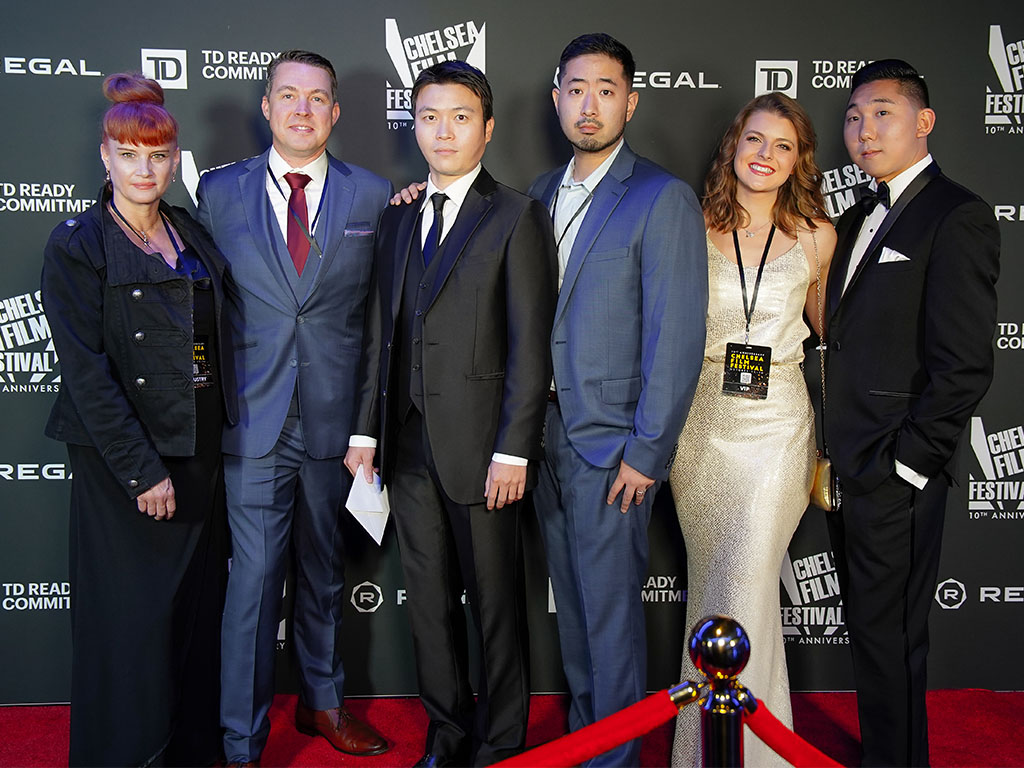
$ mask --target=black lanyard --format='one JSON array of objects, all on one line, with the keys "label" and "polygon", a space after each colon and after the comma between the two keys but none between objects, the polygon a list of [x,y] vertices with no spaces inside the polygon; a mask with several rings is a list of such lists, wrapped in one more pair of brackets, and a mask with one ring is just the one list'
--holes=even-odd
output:
[{"label": "black lanyard", "polygon": [[737,230],[733,230],[734,245],[739,272],[746,323],[746,329],[745,344],[749,344],[749,335],[750,323],[752,318],[764,267],[766,262],[776,227],[773,223],[768,235],[767,239],[758,269],[757,275],[751,298],[748,305],[748,301],[744,270],[737,232]]},{"label": "black lanyard", "polygon": [[311,231],[315,230],[320,215],[327,195],[328,187],[328,176],[325,176],[319,203],[311,226],[308,230],[297,214],[291,208],[289,204],[290,199],[283,191],[268,164],[267,171],[269,177],[281,195],[285,200],[287,210],[296,221],[300,229],[308,241],[310,246],[320,259],[323,257],[323,253]]},{"label": "black lanyard", "polygon": [[179,247],[166,217],[161,214],[165,230],[175,252],[179,264],[185,267],[182,251]]},{"label": "black lanyard", "polygon": [[[573,214],[560,235],[556,242],[556,253],[560,248],[561,243],[569,230],[575,221],[587,206],[593,197],[593,192],[588,190],[588,195]],[[557,209],[558,198],[562,185],[560,185],[555,194],[551,210],[552,220],[553,222]]]}]

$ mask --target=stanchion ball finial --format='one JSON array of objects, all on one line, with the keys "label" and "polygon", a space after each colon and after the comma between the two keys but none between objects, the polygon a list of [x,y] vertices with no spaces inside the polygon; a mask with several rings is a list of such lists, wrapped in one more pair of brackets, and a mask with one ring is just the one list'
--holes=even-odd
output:
[{"label": "stanchion ball finial", "polygon": [[737,677],[747,663],[750,653],[750,642],[749,637],[741,625],[730,617],[719,615],[707,616],[697,623],[691,634],[689,645],[689,654],[696,668],[712,680],[723,680]]}]

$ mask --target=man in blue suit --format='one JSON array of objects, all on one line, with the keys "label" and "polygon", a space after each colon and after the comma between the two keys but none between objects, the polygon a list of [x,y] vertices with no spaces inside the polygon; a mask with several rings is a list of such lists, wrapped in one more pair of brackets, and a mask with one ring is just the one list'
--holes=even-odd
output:
[{"label": "man in blue suit", "polygon": [[[647,529],[655,487],[667,477],[678,438],[695,389],[703,357],[707,300],[707,258],[703,221],[697,199],[687,184],[630,150],[621,136],[639,101],[631,86],[636,65],[628,48],[606,34],[590,34],[574,39],[562,53],[553,98],[560,123],[575,152],[569,164],[537,178],[529,191],[552,212],[559,259],[560,289],[551,341],[555,382],[546,416],[545,455],[534,500],[545,544],[557,615],[563,663],[571,694],[570,726],[574,731],[640,700],[646,691],[646,642],[641,590],[648,566]],[[593,759],[589,765],[638,765],[638,739]]]},{"label": "man in blue suit", "polygon": [[340,639],[344,578],[341,515],[350,480],[342,464],[350,431],[377,219],[392,190],[388,181],[327,155],[325,146],[339,114],[336,74],[327,58],[304,51],[285,51],[270,65],[262,110],[273,136],[273,146],[264,154],[203,175],[198,190],[200,219],[230,263],[232,279],[228,303],[239,391],[240,419],[224,433],[225,473],[233,556],[223,620],[221,718],[225,731],[225,754],[229,763],[257,763],[267,739],[274,678],[274,656],[289,542],[294,543],[297,578],[293,633],[303,687],[295,721],[300,732],[323,735],[337,749],[357,756],[385,752],[388,742],[344,709]]}]

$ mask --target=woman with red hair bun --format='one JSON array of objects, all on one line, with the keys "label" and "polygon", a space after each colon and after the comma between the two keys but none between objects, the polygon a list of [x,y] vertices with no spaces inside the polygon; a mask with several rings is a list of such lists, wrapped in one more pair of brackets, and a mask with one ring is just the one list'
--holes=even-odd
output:
[{"label": "woman with red hair bun", "polygon": [[104,80],[103,93],[113,103],[104,116],[100,154],[108,176],[95,205],[78,217],[56,225],[45,248],[41,290],[62,372],[62,384],[45,433],[66,443],[73,475],[70,510],[70,555],[72,655],[70,766],[212,765],[220,757],[219,696],[219,634],[226,570],[226,530],[219,444],[223,422],[238,419],[229,342],[221,320],[226,265],[208,236],[186,211],[161,201],[179,166],[178,124],[163,106],[163,90],[156,82],[136,74],[114,74]]}]

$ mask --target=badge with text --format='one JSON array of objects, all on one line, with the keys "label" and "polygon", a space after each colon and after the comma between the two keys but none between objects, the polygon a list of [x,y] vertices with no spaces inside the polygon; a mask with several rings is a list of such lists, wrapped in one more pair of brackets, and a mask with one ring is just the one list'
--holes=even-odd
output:
[{"label": "badge with text", "polygon": [[734,343],[727,343],[722,394],[753,399],[767,399],[771,354],[771,347]]},{"label": "badge with text", "polygon": [[194,338],[193,351],[193,365],[194,389],[200,389],[207,388],[213,385],[214,381],[212,363],[209,358],[208,351],[207,338],[203,336],[198,336]]}]

